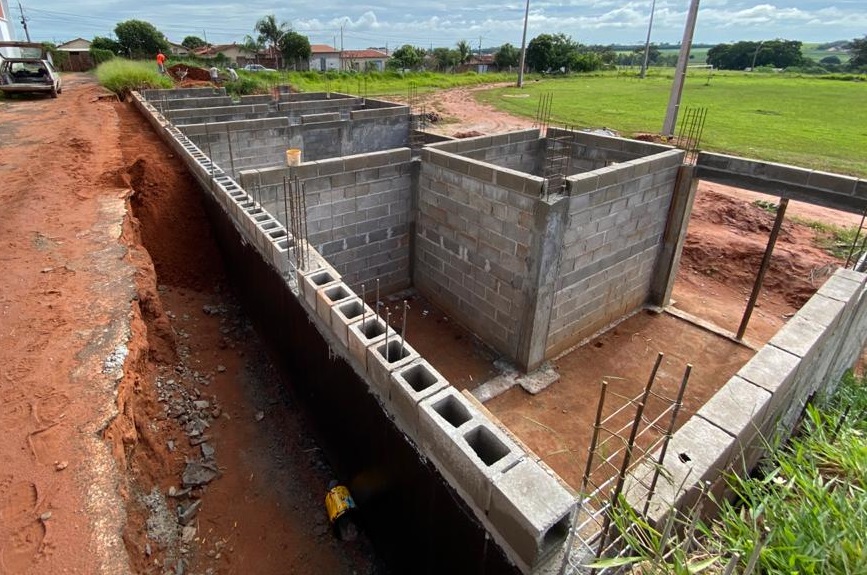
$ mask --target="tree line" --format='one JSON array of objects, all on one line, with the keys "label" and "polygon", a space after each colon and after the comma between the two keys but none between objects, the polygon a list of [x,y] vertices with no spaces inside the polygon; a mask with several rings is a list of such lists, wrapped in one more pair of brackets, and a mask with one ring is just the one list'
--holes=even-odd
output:
[{"label": "tree line", "polygon": [[719,44],[709,49],[707,55],[707,62],[716,68],[730,70],[740,70],[760,68],[790,69],[795,68],[817,68],[832,72],[845,71],[860,73],[867,71],[867,35],[865,38],[823,45],[828,49],[832,48],[840,51],[844,58],[834,54],[824,57],[818,63],[802,55],[802,42],[780,39],[757,41],[744,41],[728,44]]}]

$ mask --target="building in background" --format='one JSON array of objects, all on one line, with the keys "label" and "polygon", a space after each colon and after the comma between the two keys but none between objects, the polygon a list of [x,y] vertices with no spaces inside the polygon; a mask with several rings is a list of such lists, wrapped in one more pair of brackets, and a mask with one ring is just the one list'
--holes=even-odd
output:
[{"label": "building in background", "polygon": [[[0,0],[0,42],[6,42],[15,40],[13,33],[12,23],[7,0]],[[0,48],[0,54],[11,56],[8,49]]]}]

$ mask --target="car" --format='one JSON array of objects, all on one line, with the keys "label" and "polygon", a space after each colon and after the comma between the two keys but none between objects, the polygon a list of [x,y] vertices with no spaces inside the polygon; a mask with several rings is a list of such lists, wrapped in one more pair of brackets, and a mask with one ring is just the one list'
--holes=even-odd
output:
[{"label": "car", "polygon": [[259,64],[248,64],[243,67],[244,71],[253,72],[276,72],[276,69],[268,68]]},{"label": "car", "polygon": [[60,74],[53,65],[50,54],[42,44],[21,42],[0,42],[0,92],[7,93],[41,93],[48,94],[55,99],[62,91],[62,82]]}]

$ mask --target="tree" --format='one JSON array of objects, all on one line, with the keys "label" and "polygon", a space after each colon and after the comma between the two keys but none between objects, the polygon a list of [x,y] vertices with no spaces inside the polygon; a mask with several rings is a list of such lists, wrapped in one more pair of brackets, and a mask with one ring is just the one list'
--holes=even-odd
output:
[{"label": "tree", "polygon": [[520,57],[520,50],[509,43],[502,45],[495,55],[494,60],[498,68],[503,69],[518,66]]},{"label": "tree", "polygon": [[90,48],[97,50],[110,51],[114,56],[123,52],[121,45],[116,41],[110,38],[97,36],[93,38]]},{"label": "tree", "polygon": [[388,64],[390,68],[415,70],[421,67],[426,53],[424,49],[405,44],[393,52]]},{"label": "tree", "polygon": [[278,47],[281,39],[288,31],[288,24],[285,22],[278,24],[274,15],[270,14],[261,19],[256,22],[254,29],[259,35],[257,40],[262,44],[274,48]]},{"label": "tree", "polygon": [[459,64],[463,65],[468,62],[472,55],[472,50],[469,44],[466,40],[461,40],[457,42],[456,46],[459,57]]},{"label": "tree", "polygon": [[288,31],[280,38],[279,47],[285,61],[293,61],[295,69],[298,69],[303,61],[308,61],[312,52],[310,43],[308,37],[294,31]]},{"label": "tree", "polygon": [[569,69],[575,52],[580,48],[579,44],[564,34],[542,34],[531,40],[527,48],[526,61],[531,68],[538,72],[562,69]]},{"label": "tree", "polygon": [[118,43],[122,52],[132,58],[149,58],[155,55],[160,51],[168,49],[168,43],[163,34],[148,22],[132,19],[117,24],[114,31]]},{"label": "tree", "polygon": [[451,69],[459,63],[460,59],[459,51],[443,47],[433,49],[432,55],[437,70],[444,71]]},{"label": "tree", "polygon": [[180,44],[191,51],[199,48],[207,46],[207,43],[201,38],[197,36],[186,36]]},{"label": "tree", "polygon": [[867,67],[867,35],[863,38],[859,39],[854,39],[849,45],[849,49],[851,57],[848,63],[849,68],[853,70],[858,70]]},{"label": "tree", "polygon": [[721,69],[742,70],[747,68],[768,66],[776,68],[784,68],[802,65],[803,59],[801,51],[802,42],[777,39],[768,41],[754,42],[742,41],[732,44],[720,44],[708,49],[707,63]]}]

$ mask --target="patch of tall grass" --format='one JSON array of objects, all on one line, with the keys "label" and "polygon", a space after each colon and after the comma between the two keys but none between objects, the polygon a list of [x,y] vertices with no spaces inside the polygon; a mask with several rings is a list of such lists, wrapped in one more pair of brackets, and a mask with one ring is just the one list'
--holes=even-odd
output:
[{"label": "patch of tall grass", "polygon": [[169,77],[159,74],[154,63],[149,62],[135,61],[119,58],[115,58],[99,65],[96,70],[96,76],[102,86],[122,96],[132,90],[138,90],[156,88],[173,88],[173,82]]}]

